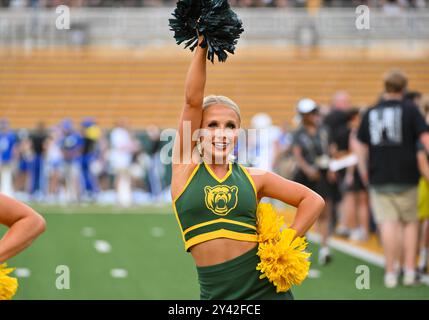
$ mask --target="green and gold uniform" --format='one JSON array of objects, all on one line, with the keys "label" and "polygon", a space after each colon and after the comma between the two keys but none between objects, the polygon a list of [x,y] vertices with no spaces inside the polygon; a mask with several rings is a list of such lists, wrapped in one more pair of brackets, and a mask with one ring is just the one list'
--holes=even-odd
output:
[{"label": "green and gold uniform", "polygon": [[[220,180],[206,163],[201,163],[196,166],[182,191],[173,201],[173,205],[177,220],[181,229],[184,243],[187,251],[194,245],[217,238],[226,238],[243,241],[257,242],[256,215],[258,203],[256,189],[252,179],[245,168],[236,163],[230,163],[228,173]],[[260,272],[255,268],[259,261],[257,254],[257,246],[255,248],[238,257],[227,262],[206,267],[197,267],[200,286],[200,299],[293,299],[291,292],[276,293],[275,286],[266,279],[259,279]]]}]

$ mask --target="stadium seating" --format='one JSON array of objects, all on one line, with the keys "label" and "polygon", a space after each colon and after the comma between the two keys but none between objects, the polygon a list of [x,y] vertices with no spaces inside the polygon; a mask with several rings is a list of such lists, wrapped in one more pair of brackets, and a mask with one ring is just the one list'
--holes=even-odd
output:
[{"label": "stadium seating", "polygon": [[[174,46],[137,50],[129,50],[105,48],[74,50],[64,49],[53,49],[28,51],[11,49],[0,52],[0,117],[9,117],[12,127],[32,128],[39,119],[51,124],[65,117],[71,117],[78,120],[85,116],[95,116],[103,127],[111,127],[119,117],[128,117],[133,128],[141,128],[150,124],[156,124],[163,127],[175,127],[182,102],[185,75],[191,56],[189,52]],[[294,106],[299,97],[310,97],[323,104],[328,104],[334,91],[342,89],[350,92],[354,105],[363,106],[373,103],[382,89],[381,79],[384,72],[393,67],[399,67],[409,75],[411,89],[429,92],[429,61],[427,57],[399,58],[390,58],[382,52],[377,55],[367,54],[363,51],[347,49],[337,56],[335,49],[302,52],[297,49],[249,47],[239,47],[236,54],[224,64],[209,65],[206,94],[221,94],[229,96],[241,106],[244,117],[244,125],[248,125],[250,117],[255,113],[263,111],[271,114],[276,124],[291,120],[294,114]]]}]

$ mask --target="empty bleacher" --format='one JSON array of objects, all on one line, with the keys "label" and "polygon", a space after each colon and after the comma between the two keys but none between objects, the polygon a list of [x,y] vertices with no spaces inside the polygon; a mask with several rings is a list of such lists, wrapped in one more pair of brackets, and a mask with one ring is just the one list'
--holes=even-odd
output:
[{"label": "empty bleacher", "polygon": [[[192,54],[175,46],[149,48],[145,50],[123,50],[107,48],[72,50],[55,48],[29,51],[13,49],[0,51],[0,117],[7,117],[14,128],[31,128],[40,120],[52,125],[67,116],[79,121],[84,116],[94,116],[103,127],[111,127],[118,118],[127,117],[134,128],[142,128],[150,124],[156,124],[163,127],[175,127],[183,100],[184,79]],[[400,57],[387,53],[369,54],[363,51],[343,49],[340,53],[335,48],[303,52],[297,49],[280,47],[242,47],[224,64],[209,65],[206,94],[221,94],[229,96],[241,106],[244,118],[244,126],[248,125],[250,117],[257,112],[267,112],[272,116],[276,125],[291,120],[294,115],[294,105],[300,97],[310,97],[322,104],[328,104],[335,90],[347,90],[356,106],[365,106],[374,102],[382,89],[382,77],[384,72],[393,67],[401,68],[409,76],[411,89],[429,93],[429,60],[427,55],[412,57]]]}]

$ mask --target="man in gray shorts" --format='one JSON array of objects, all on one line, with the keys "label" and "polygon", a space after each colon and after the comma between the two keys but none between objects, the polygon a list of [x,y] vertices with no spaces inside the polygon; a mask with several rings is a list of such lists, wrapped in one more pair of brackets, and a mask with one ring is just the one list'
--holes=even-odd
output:
[{"label": "man in gray shorts", "polygon": [[397,264],[403,262],[404,274],[403,285],[412,285],[416,283],[416,256],[418,240],[417,187],[419,176],[417,161],[417,144],[419,139],[428,151],[429,149],[429,129],[417,106],[410,102],[404,102],[403,97],[407,87],[407,78],[399,70],[393,70],[386,75],[384,81],[385,92],[379,102],[367,111],[362,120],[358,133],[358,138],[360,142],[359,152],[359,169],[364,183],[369,184],[370,194],[370,201],[378,228],[380,232],[385,256],[385,287],[394,288],[398,282],[398,269]]}]

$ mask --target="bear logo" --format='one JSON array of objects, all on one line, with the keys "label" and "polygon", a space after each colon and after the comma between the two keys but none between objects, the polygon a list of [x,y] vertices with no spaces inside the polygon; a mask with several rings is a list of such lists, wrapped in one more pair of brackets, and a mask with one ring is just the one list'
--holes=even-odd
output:
[{"label": "bear logo", "polygon": [[238,200],[238,186],[219,185],[213,187],[207,186],[204,188],[205,194],[205,203],[208,209],[214,213],[221,216],[225,216],[226,215],[237,206]]}]

